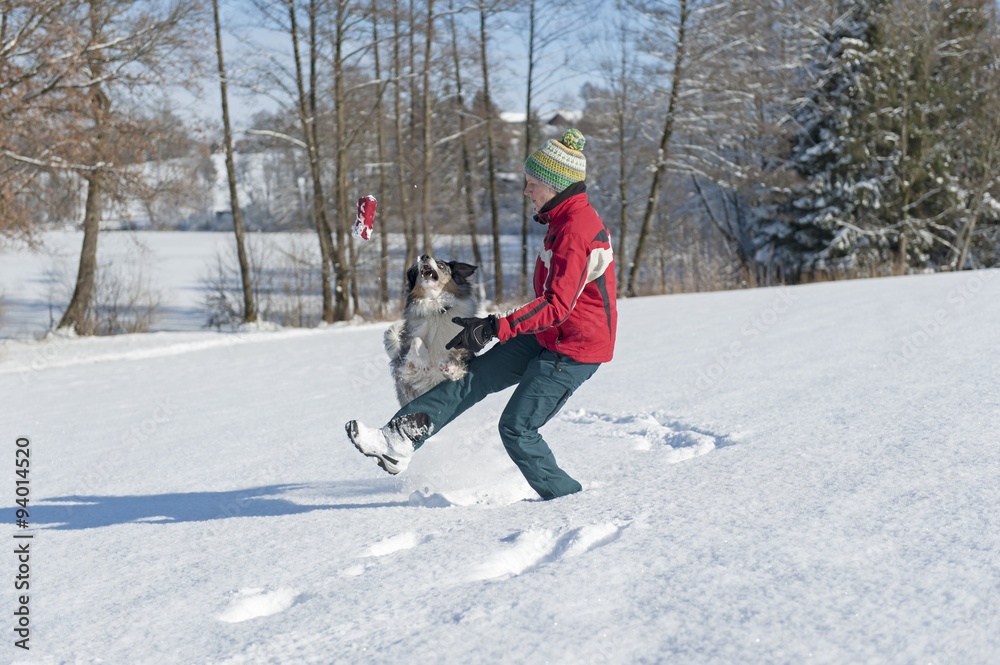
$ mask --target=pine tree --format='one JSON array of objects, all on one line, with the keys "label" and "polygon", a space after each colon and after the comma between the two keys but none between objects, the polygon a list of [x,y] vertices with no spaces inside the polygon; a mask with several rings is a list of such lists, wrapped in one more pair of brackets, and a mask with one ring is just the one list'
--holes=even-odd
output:
[{"label": "pine tree", "polygon": [[963,188],[955,155],[956,134],[981,87],[974,83],[989,59],[969,57],[970,48],[990,27],[985,0],[930,3],[919,0],[851,0],[825,36],[825,46],[817,63],[817,84],[793,115],[799,127],[789,160],[802,181],[792,189],[782,208],[783,217],[765,230],[787,275],[801,275],[816,270],[842,269],[848,272],[924,269],[941,265],[952,251],[964,216]]},{"label": "pine tree", "polygon": [[900,269],[908,267],[920,269],[932,267],[950,240],[958,211],[956,164],[950,137],[954,129],[953,120],[961,113],[969,91],[963,88],[969,72],[952,66],[942,58],[944,45],[961,43],[969,34],[948,28],[948,15],[959,3],[928,3],[923,0],[895,0],[881,18],[885,38],[874,58],[876,65],[871,72],[872,108],[871,123],[893,146],[888,165],[893,175],[888,197],[882,211],[881,223],[873,229],[894,246],[895,257]]},{"label": "pine tree", "polygon": [[775,248],[775,259],[789,276],[824,268],[831,259],[880,250],[878,239],[865,231],[878,218],[891,186],[892,143],[865,122],[872,117],[871,99],[864,86],[871,81],[873,58],[880,36],[872,19],[873,3],[853,2],[848,10],[832,23],[824,39],[825,45],[817,63],[817,83],[792,115],[799,128],[791,150],[791,164],[802,179],[800,186],[795,187],[783,208],[784,218],[763,230]]}]

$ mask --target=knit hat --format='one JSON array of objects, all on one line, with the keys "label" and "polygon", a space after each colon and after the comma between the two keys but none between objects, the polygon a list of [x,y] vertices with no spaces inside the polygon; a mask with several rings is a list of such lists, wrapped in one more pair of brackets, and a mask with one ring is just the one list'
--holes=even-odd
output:
[{"label": "knit hat", "polygon": [[572,184],[584,180],[586,175],[586,159],[582,152],[585,142],[583,134],[577,129],[569,129],[564,134],[561,140],[549,139],[539,149],[529,156],[524,165],[524,173],[536,179],[557,193],[561,192]]}]

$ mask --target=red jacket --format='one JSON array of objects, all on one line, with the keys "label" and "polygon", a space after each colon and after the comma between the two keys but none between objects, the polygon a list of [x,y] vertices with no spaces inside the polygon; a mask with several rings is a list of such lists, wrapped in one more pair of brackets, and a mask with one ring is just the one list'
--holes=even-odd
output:
[{"label": "red jacket", "polygon": [[519,334],[535,334],[543,347],[566,355],[580,362],[597,363],[611,361],[613,354],[617,324],[615,269],[608,231],[596,212],[589,204],[585,192],[570,197],[535,218],[549,226],[542,249],[536,261],[533,280],[536,299],[499,319],[498,340],[505,341]]}]

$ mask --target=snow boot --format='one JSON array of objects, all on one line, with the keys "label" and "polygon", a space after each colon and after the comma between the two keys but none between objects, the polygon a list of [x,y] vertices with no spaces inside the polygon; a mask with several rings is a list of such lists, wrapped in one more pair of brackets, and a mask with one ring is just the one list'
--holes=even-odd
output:
[{"label": "snow boot", "polygon": [[414,451],[414,443],[422,438],[430,428],[430,419],[426,413],[411,413],[394,419],[380,429],[369,428],[357,421],[352,420],[345,425],[346,432],[354,446],[365,455],[376,459],[379,466],[389,474],[396,475],[406,469]]}]

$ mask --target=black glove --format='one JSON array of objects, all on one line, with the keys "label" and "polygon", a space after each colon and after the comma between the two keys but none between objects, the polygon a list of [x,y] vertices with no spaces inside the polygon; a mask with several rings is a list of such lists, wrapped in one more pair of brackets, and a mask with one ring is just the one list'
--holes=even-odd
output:
[{"label": "black glove", "polygon": [[498,336],[499,320],[494,315],[483,318],[466,318],[456,317],[451,320],[464,328],[446,345],[446,349],[466,349],[474,354],[478,353],[493,339]]}]

